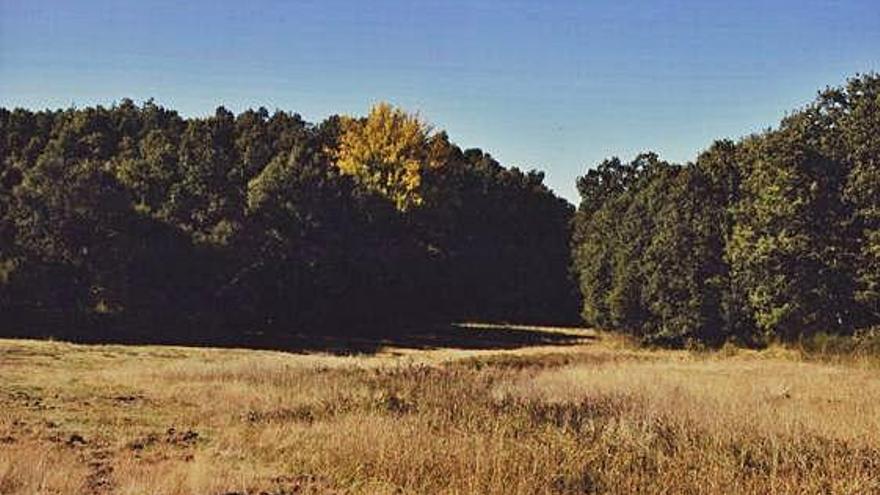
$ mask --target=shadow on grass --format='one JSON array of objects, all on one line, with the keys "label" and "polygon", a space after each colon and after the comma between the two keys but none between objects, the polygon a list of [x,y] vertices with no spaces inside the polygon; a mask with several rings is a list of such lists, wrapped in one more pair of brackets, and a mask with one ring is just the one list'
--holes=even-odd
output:
[{"label": "shadow on grass", "polygon": [[[464,350],[495,350],[514,349],[537,346],[562,346],[580,344],[596,338],[588,334],[575,332],[565,328],[547,328],[506,324],[436,324],[420,327],[407,328],[393,332],[373,329],[325,334],[252,332],[231,336],[198,336],[123,335],[117,332],[103,332],[84,335],[54,335],[59,340],[82,344],[167,345],[192,347],[238,348],[260,350],[269,350],[298,353],[320,352],[338,355],[371,354],[388,348],[418,350],[425,350],[445,348]],[[9,337],[35,337],[24,335],[9,335]]]},{"label": "shadow on grass", "polygon": [[443,348],[465,350],[500,350],[539,346],[561,346],[578,344],[596,338],[593,336],[540,328],[501,324],[472,326],[468,325],[447,324],[433,326],[427,329],[416,329],[392,335],[373,334],[368,336],[320,336],[300,336],[304,340],[303,344],[307,350],[343,354],[373,353],[388,348],[426,350]]}]

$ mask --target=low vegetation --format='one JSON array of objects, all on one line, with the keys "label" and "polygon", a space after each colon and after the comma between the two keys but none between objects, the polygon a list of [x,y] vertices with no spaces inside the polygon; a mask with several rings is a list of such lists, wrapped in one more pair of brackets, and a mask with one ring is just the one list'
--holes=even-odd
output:
[{"label": "low vegetation", "polygon": [[759,352],[726,347],[718,351],[652,350],[633,346],[621,338],[582,330],[478,327],[369,343],[370,353],[346,354],[344,341],[309,341],[317,350],[292,352],[151,346],[76,345],[49,341],[0,340],[0,494],[188,494],[397,493],[870,493],[880,491],[880,368],[876,357],[853,360],[795,347],[772,347]]}]

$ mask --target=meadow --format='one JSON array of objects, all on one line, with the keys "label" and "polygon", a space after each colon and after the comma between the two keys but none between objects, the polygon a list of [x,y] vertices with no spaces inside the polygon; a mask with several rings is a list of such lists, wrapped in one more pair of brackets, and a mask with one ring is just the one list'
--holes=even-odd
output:
[{"label": "meadow", "polygon": [[327,339],[312,346],[279,350],[122,345],[80,345],[55,341],[0,340],[0,494],[130,494],[457,493],[875,493],[880,491],[880,369],[872,359],[821,359],[794,348],[773,347],[760,351],[726,348],[716,351],[644,349],[618,336],[580,329],[474,327],[392,340]]}]

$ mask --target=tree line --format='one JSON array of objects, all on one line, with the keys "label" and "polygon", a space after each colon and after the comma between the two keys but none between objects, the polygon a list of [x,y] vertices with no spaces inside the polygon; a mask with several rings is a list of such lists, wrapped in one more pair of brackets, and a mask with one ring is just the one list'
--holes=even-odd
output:
[{"label": "tree line", "polygon": [[576,289],[570,273],[569,242],[573,207],[543,185],[543,173],[504,167],[481,149],[461,149],[418,117],[386,104],[376,105],[365,118],[334,116],[312,125],[297,114],[260,108],[235,115],[221,106],[208,118],[187,118],[150,100],[139,105],[127,99],[111,106],[39,111],[0,108],[0,317],[5,335],[117,338],[187,339],[232,337],[254,332],[375,331],[440,321],[471,320],[569,322],[577,315]]},{"label": "tree line", "polygon": [[691,164],[670,164],[649,152],[627,163],[612,157],[577,179],[581,201],[574,218],[573,261],[582,297],[581,315],[587,324],[629,332],[652,342],[675,345],[697,342],[716,344],[731,341],[754,345],[780,339],[797,339],[817,333],[847,334],[880,323],[880,77],[873,74],[852,77],[843,87],[826,89],[809,105],[786,116],[778,127],[736,141],[716,141]]},{"label": "tree line", "polygon": [[647,341],[667,345],[739,343],[753,345],[819,333],[849,334],[880,321],[880,78],[873,74],[852,77],[843,87],[824,89],[813,103],[786,116],[778,127],[737,140],[718,140],[689,164],[673,164],[647,152],[628,162],[613,157],[588,170],[576,183],[582,200],[576,209],[543,185],[543,173],[504,167],[481,149],[461,149],[417,116],[383,103],[363,117],[333,116],[313,125],[294,113],[256,109],[235,115],[222,107],[208,118],[186,118],[149,100],[140,105],[126,99],[110,107],[38,111],[0,109],[0,313],[4,334],[173,339],[210,338],[262,333],[394,330],[427,323],[465,320],[573,323],[579,314],[587,325],[631,333]]}]

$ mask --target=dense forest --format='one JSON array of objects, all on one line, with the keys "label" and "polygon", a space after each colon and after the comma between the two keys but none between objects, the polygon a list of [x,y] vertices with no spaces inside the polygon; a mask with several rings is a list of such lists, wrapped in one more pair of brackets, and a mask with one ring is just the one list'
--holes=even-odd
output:
[{"label": "dense forest", "polygon": [[177,340],[230,338],[251,333],[385,331],[414,324],[463,320],[569,322],[577,318],[576,287],[570,274],[569,241],[573,207],[542,184],[543,174],[504,167],[480,149],[461,150],[415,115],[380,103],[364,118],[334,116],[315,126],[286,111],[249,110],[236,115],[221,107],[210,118],[186,118],[149,100],[141,105],[126,99],[113,106],[51,111],[0,110],[0,308],[4,334],[74,338]]},{"label": "dense forest", "polygon": [[545,187],[542,173],[505,167],[479,149],[462,150],[418,117],[386,104],[377,104],[365,118],[334,116],[316,125],[295,114],[259,108],[235,115],[221,107],[209,118],[186,118],[151,101],[55,111],[0,110],[0,306],[4,334],[71,337],[181,339],[239,336],[252,332],[363,332],[461,320],[572,323],[577,317],[579,287],[582,319],[588,325],[631,333],[647,341],[667,345],[739,343],[752,346],[819,333],[849,334],[880,322],[880,77],[873,74],[851,78],[844,87],[824,89],[813,103],[786,116],[778,127],[736,141],[716,141],[691,164],[671,164],[648,152],[627,163],[614,157],[587,171],[576,183],[582,199],[577,209]]},{"label": "dense forest", "polygon": [[653,342],[677,345],[698,342],[713,344],[731,341],[755,345],[778,339],[792,340],[818,333],[847,334],[880,322],[880,77],[874,74],[851,78],[844,87],[827,89],[811,104],[785,117],[777,128],[736,141],[716,141],[691,164],[673,165],[648,152],[627,163],[617,159],[607,160],[580,178],[577,185],[582,198],[575,218],[573,256],[583,300],[582,315],[587,324],[629,332]]}]

